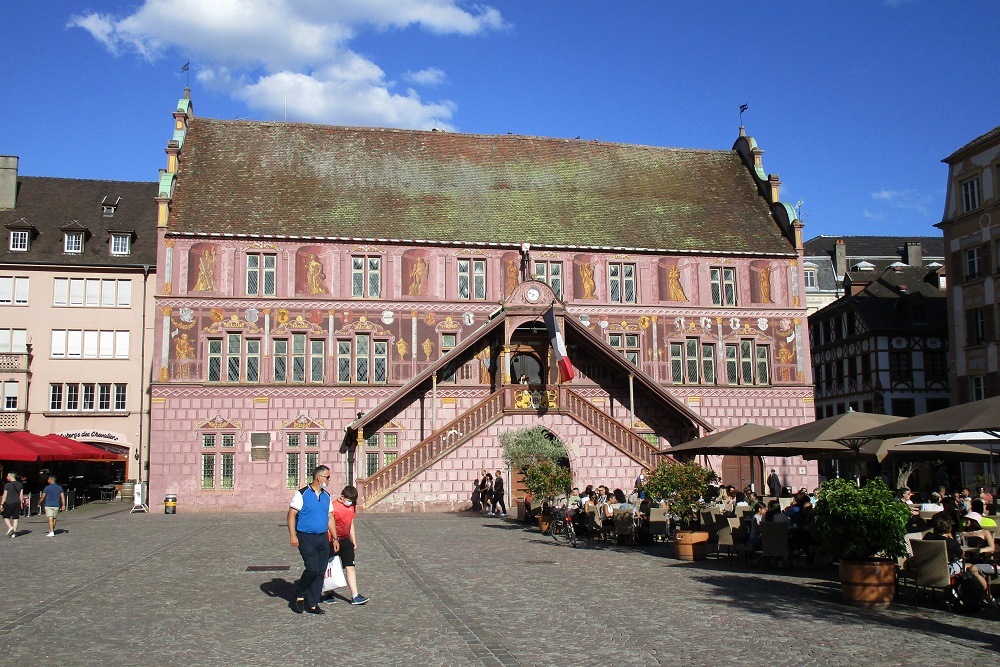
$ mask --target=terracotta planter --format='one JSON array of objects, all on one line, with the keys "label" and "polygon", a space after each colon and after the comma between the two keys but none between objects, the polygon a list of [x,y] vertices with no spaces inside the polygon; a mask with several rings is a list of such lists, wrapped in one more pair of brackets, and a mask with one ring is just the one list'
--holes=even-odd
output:
[{"label": "terracotta planter", "polygon": [[550,514],[539,514],[537,518],[540,529],[543,534],[547,534],[548,530],[554,516]]},{"label": "terracotta planter", "polygon": [[675,534],[675,547],[676,557],[681,560],[694,561],[702,560],[706,559],[709,547],[710,534],[705,531],[678,530]]},{"label": "terracotta planter", "polygon": [[897,575],[897,565],[895,561],[880,559],[857,561],[842,560],[839,567],[844,600],[850,603],[868,607],[885,607],[890,605],[894,598]]}]

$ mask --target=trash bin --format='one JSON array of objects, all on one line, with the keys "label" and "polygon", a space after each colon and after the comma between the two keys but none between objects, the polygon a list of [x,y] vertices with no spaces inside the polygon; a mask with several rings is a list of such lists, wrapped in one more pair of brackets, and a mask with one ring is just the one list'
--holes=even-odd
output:
[{"label": "trash bin", "polygon": [[176,514],[176,494],[167,494],[165,498],[164,513],[167,514]]}]

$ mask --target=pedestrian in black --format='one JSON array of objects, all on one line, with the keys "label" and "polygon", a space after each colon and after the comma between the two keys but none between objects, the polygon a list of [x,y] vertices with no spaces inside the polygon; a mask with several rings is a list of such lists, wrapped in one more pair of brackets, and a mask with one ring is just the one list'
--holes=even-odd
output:
[{"label": "pedestrian in black", "polygon": [[505,494],[504,483],[501,475],[501,471],[497,469],[493,483],[493,498],[494,502],[491,514],[495,514],[504,517],[508,516],[504,498]]},{"label": "pedestrian in black", "polygon": [[[330,477],[329,467],[322,465],[314,469],[312,483],[295,492],[291,499],[287,519],[291,546],[298,548],[303,560],[305,569],[295,585],[295,612],[300,613],[325,614],[320,605],[325,572],[330,558],[331,541],[327,535],[337,536],[331,495],[325,490]],[[335,552],[339,550],[338,540],[334,536],[331,546]]]},{"label": "pedestrian in black", "polygon": [[775,469],[772,469],[768,478],[766,479],[770,497],[778,497],[780,494],[782,485],[780,479],[777,474]]},{"label": "pedestrian in black", "polygon": [[7,480],[0,498],[0,505],[2,505],[2,515],[4,522],[8,529],[6,535],[12,538],[17,537],[18,523],[23,502],[24,497],[23,488],[23,484],[17,480],[17,475],[13,472],[9,472],[7,476]]}]

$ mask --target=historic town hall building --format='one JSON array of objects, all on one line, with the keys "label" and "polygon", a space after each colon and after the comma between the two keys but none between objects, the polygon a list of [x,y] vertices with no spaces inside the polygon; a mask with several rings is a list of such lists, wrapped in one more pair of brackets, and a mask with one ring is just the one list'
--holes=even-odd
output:
[{"label": "historic town hall building", "polygon": [[[732,150],[684,150],[588,141],[197,118],[188,95],[179,101],[159,194],[154,380],[151,392],[151,498],[177,492],[182,507],[280,508],[318,462],[333,466],[335,488],[349,480],[360,486],[362,507],[381,511],[463,507],[481,470],[503,468],[497,435],[509,429],[540,424],[566,445],[575,481],[629,487],[640,470],[657,465],[659,450],[700,434],[752,421],[784,428],[812,418],[814,412],[803,281],[801,227],[791,207],[778,201],[779,179],[765,173],[755,141],[741,134]],[[815,465],[795,459],[768,460],[791,486],[816,484]],[[564,337],[576,377],[561,382],[545,321],[548,314]],[[729,461],[713,462],[737,483],[747,475]]]}]

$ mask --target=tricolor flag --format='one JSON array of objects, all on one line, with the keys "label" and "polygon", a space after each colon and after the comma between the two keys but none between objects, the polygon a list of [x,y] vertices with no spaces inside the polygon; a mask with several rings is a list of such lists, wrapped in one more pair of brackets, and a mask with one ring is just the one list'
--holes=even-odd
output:
[{"label": "tricolor flag", "polygon": [[575,375],[574,369],[568,357],[564,339],[558,328],[554,311],[551,307],[544,315],[544,319],[550,339],[550,343],[555,354],[557,362],[560,382],[566,382],[572,380]]}]

